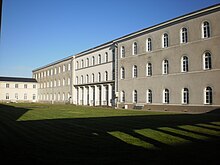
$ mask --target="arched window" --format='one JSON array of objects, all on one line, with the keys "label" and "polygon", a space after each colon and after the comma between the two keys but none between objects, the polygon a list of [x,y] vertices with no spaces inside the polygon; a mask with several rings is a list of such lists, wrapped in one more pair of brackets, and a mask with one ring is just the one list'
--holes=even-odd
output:
[{"label": "arched window", "polygon": [[168,60],[163,60],[162,67],[163,65],[162,72],[163,70],[163,74],[168,74],[169,72],[169,65]]},{"label": "arched window", "polygon": [[121,79],[124,79],[125,77],[125,71],[124,67],[121,67]]},{"label": "arched window", "polygon": [[109,72],[105,71],[105,81],[108,81],[108,73]]},{"label": "arched window", "polygon": [[136,103],[137,103],[137,96],[138,98],[137,91],[135,89],[133,92],[133,102]]},{"label": "arched window", "polygon": [[134,42],[133,45],[133,55],[137,55],[138,51],[138,47],[137,42]]},{"label": "arched window", "polygon": [[146,42],[146,51],[148,52],[152,51],[152,42],[151,38],[148,38]]},{"label": "arched window", "polygon": [[91,77],[92,83],[94,83],[95,79],[94,73],[92,73],[92,79]]},{"label": "arched window", "polygon": [[[76,69],[79,69],[79,63],[80,62],[76,61]],[[56,73],[56,67],[55,69],[55,75]]]},{"label": "arched window", "polygon": [[162,47],[165,48],[169,46],[169,41],[168,34],[166,33],[164,33],[162,39]]},{"label": "arched window", "polygon": [[135,65],[134,64],[133,69],[132,73],[133,73],[132,77],[135,78],[136,78],[138,73],[137,70],[137,66]]},{"label": "arched window", "polygon": [[83,81],[83,75],[81,75],[81,84],[85,83]]},{"label": "arched window", "polygon": [[185,27],[181,29],[181,41],[179,42],[183,43],[187,43],[188,41],[188,34],[187,27],[186,29]]},{"label": "arched window", "polygon": [[123,45],[121,48],[121,58],[124,58],[125,56],[125,49]]},{"label": "arched window", "polygon": [[205,52],[203,56],[203,69],[206,70],[212,69],[212,65],[211,54],[209,52]]},{"label": "arched window", "polygon": [[96,57],[92,56],[92,66],[95,65],[95,58]]},{"label": "arched window", "polygon": [[188,72],[188,57],[187,56],[183,56],[181,59],[181,65],[182,63],[181,67],[181,71],[184,72]]},{"label": "arched window", "polygon": [[89,58],[87,58],[86,61],[86,67],[89,67]]},{"label": "arched window", "polygon": [[105,56],[105,62],[108,62],[108,53],[106,51]]},{"label": "arched window", "polygon": [[99,53],[98,58],[98,64],[101,64],[101,55]]},{"label": "arched window", "polygon": [[207,104],[212,104],[213,100],[212,93],[212,88],[210,87],[206,87],[204,91],[204,103]]},{"label": "arched window", "polygon": [[164,89],[163,92],[163,103],[168,104],[169,102],[169,90],[168,89]]},{"label": "arched window", "polygon": [[89,75],[87,73],[86,78],[86,83],[89,83]]},{"label": "arched window", "polygon": [[182,104],[188,104],[189,102],[189,92],[188,88],[183,88],[182,91]]},{"label": "arched window", "polygon": [[202,38],[209,38],[211,36],[210,33],[210,26],[209,22],[205,21],[202,23]]},{"label": "arched window", "polygon": [[152,76],[152,64],[151,63],[147,63],[146,68],[146,76]]},{"label": "arched window", "polygon": [[81,63],[81,68],[85,67],[84,66],[84,60],[82,58]]},{"label": "arched window", "polygon": [[98,82],[101,82],[101,73],[99,71],[98,76]]},{"label": "arched window", "polygon": [[148,103],[152,103],[152,90],[148,89],[146,95],[146,102]]},{"label": "arched window", "polygon": [[121,102],[125,102],[125,92],[123,91],[121,91]]}]

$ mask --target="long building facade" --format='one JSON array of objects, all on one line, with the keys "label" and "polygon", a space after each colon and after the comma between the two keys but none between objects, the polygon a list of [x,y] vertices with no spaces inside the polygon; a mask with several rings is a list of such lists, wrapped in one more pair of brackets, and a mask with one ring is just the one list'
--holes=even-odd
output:
[{"label": "long building facade", "polygon": [[140,107],[148,109],[167,109],[176,107],[181,108],[186,111],[191,108],[200,106],[206,108],[205,110],[214,109],[220,106],[220,54],[219,56],[220,48],[220,4],[184,15],[162,23],[133,33],[116,39],[93,48],[34,70],[33,71],[33,77],[36,78],[39,84],[38,95],[38,100],[42,102],[46,101],[55,102],[68,102],[78,105],[101,106],[112,106],[120,108],[133,108]]}]

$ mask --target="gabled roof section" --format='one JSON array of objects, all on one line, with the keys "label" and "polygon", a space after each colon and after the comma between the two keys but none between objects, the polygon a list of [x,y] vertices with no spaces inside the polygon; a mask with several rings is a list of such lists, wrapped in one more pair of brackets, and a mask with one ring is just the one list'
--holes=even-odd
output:
[{"label": "gabled roof section", "polygon": [[31,82],[35,83],[36,82],[37,83],[36,79],[32,78],[28,78],[14,77],[0,77],[0,81],[16,82]]}]

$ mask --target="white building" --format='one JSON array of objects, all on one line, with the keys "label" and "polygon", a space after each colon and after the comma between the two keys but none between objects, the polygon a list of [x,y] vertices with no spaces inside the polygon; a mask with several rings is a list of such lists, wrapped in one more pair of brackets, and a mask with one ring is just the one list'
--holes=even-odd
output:
[{"label": "white building", "polygon": [[0,102],[36,102],[37,100],[37,96],[38,84],[36,80],[31,78],[26,78],[8,77],[0,77]]}]

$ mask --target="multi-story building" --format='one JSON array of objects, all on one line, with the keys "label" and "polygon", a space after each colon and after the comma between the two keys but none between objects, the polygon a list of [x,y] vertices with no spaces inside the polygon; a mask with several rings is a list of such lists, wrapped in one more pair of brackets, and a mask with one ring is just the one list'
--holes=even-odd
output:
[{"label": "multi-story building", "polygon": [[59,102],[72,102],[72,82],[74,66],[73,67],[74,61],[74,57],[71,56],[66,58],[52,63],[42,67],[33,70],[33,76],[37,81],[39,85],[38,92],[38,101],[43,102],[52,102],[50,103]]},{"label": "multi-story building", "polygon": [[38,84],[36,80],[31,78],[26,78],[8,77],[0,77],[0,102],[36,102],[37,100],[37,88]]},{"label": "multi-story building", "polygon": [[220,29],[220,6],[216,5],[211,7],[188,14],[162,23],[142,30],[120,38],[114,41],[118,43],[118,92],[120,93],[119,102],[119,107],[128,107],[132,108],[139,104],[149,109],[153,109],[157,105],[162,105],[160,108],[169,107],[164,105],[184,105],[182,109],[187,109],[187,106],[200,106],[207,107],[220,105],[220,54]]},{"label": "multi-story building", "polygon": [[101,105],[111,106],[114,105],[114,86],[115,82],[114,67],[115,69],[114,62],[114,47],[112,46],[112,42],[110,42],[99,46],[85,51],[76,55],[75,58],[76,65],[75,72],[74,86],[75,92],[75,96],[74,103],[81,105],[88,105],[92,106]]},{"label": "multi-story building", "polygon": [[220,58],[219,54],[220,50],[220,21],[220,5],[218,4],[204,9],[187,14],[145,29],[130,34],[108,42],[61,60],[34,70],[33,75],[39,83],[38,96],[38,101],[63,102],[69,101],[74,104],[95,106],[99,105],[114,106],[121,108],[129,108],[140,107],[150,109],[165,109],[196,110],[199,105],[201,110],[206,111],[220,106],[220,85],[219,81],[220,69]]}]

